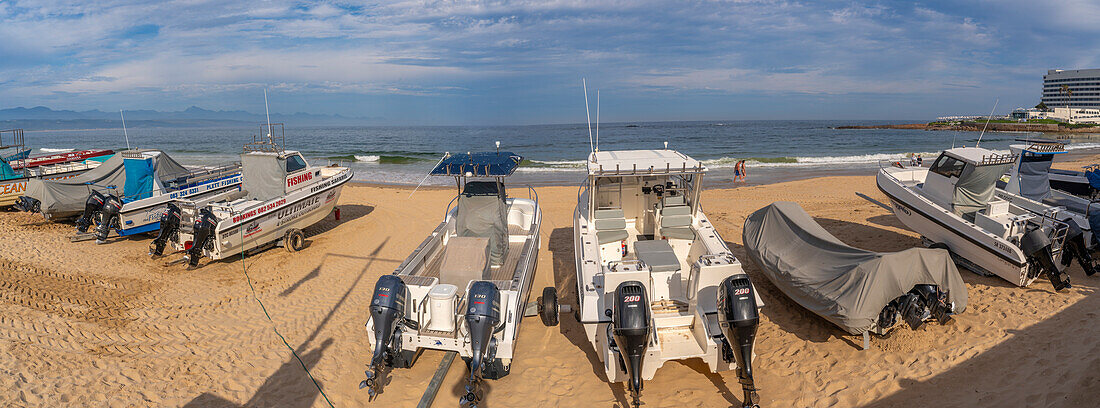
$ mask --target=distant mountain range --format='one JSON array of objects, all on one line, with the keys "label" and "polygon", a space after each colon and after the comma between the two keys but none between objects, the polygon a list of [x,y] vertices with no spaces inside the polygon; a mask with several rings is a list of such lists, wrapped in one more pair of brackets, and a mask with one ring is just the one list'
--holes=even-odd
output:
[{"label": "distant mountain range", "polygon": [[[42,106],[30,108],[19,107],[0,110],[0,129],[20,128],[30,130],[48,130],[120,128],[122,124],[118,112],[105,112],[98,110],[79,111],[67,110],[55,110]],[[182,111],[165,111],[143,110],[125,111],[127,127],[228,127],[253,126],[267,121],[265,115],[241,111],[218,111],[192,106]],[[271,122],[281,122],[291,126],[319,126],[364,125],[371,124],[372,120],[367,118],[354,118],[337,115],[323,115],[303,113],[285,114],[271,113]]]}]

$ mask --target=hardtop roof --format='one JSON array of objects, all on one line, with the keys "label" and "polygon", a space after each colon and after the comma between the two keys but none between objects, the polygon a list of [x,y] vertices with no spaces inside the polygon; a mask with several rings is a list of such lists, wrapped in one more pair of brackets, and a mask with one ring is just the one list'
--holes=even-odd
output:
[{"label": "hardtop roof", "polygon": [[644,150],[597,151],[590,154],[587,164],[589,175],[626,175],[703,173],[708,170],[702,163],[678,151],[666,149]]},{"label": "hardtop roof", "polygon": [[958,147],[945,150],[943,154],[973,165],[981,166],[1011,163],[1015,161],[1016,154],[1002,154],[986,149],[978,147]]}]

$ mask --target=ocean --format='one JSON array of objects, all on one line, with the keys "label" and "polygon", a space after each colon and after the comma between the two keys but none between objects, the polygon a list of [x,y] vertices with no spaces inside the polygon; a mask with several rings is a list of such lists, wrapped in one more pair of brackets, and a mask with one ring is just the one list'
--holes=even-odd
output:
[{"label": "ocean", "polygon": [[[758,184],[826,175],[873,174],[882,160],[906,160],[911,154],[921,154],[930,161],[941,151],[952,146],[975,145],[979,132],[964,132],[882,129],[835,129],[839,126],[914,123],[921,121],[733,121],[605,123],[599,126],[599,146],[600,150],[661,149],[664,144],[704,162],[711,171],[705,183],[712,188],[736,185],[732,180],[732,166],[739,160],[747,160],[748,184]],[[498,140],[502,149],[524,156],[527,160],[510,182],[538,185],[574,185],[584,179],[584,162],[590,150],[587,124],[519,126],[285,127],[285,149],[301,151],[312,164],[341,163],[353,167],[356,179],[361,182],[416,185],[445,152],[491,151]],[[131,147],[162,149],[184,165],[206,165],[237,161],[243,144],[259,133],[260,127],[251,128],[130,128],[128,133]],[[26,145],[37,153],[89,148],[125,149],[126,144],[122,129],[26,131]],[[980,143],[983,147],[1004,151],[1015,139],[1045,137],[1037,133],[986,132]],[[1089,139],[1087,135],[1074,135],[1075,139],[1067,140],[1069,149],[1079,152],[1100,148],[1100,139]],[[451,179],[427,177],[426,185],[454,185]]]}]

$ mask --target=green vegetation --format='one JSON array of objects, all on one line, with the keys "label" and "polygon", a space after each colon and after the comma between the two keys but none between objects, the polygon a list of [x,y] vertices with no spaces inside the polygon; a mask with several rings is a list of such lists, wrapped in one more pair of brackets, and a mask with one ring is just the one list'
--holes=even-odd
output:
[{"label": "green vegetation", "polygon": [[1077,124],[1061,124],[1062,127],[1071,128],[1069,129],[1088,128],[1096,127],[1100,126],[1100,125],[1094,124],[1081,123]]},{"label": "green vegetation", "polygon": [[1030,123],[1051,124],[1057,124],[1062,123],[1058,121],[1053,119],[1031,119],[1027,121]]},{"label": "green vegetation", "polygon": [[1051,110],[1042,102],[1039,103],[1039,104],[1035,106],[1035,109],[1037,109],[1045,112]]}]

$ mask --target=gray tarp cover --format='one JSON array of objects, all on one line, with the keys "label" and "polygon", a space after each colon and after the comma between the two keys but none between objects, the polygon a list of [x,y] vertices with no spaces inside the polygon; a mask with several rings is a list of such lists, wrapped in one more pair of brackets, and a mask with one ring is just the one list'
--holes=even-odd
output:
[{"label": "gray tarp cover", "polygon": [[745,249],[767,278],[795,302],[852,334],[874,331],[880,311],[894,299],[905,294],[918,284],[935,284],[949,293],[949,301],[956,303],[956,312],[963,312],[967,303],[967,289],[947,250],[915,248],[893,253],[880,253],[847,246],[816,223],[796,202],[776,202],[751,214],[744,224],[743,236]]},{"label": "gray tarp cover", "polygon": [[247,198],[262,201],[266,201],[285,195],[286,172],[285,159],[273,153],[253,152],[241,154],[243,184],[242,189],[248,193]]},{"label": "gray tarp cover", "polygon": [[1013,163],[977,166],[967,163],[956,183],[952,203],[955,213],[959,215],[968,215],[983,209],[993,197],[996,183]]},{"label": "gray tarp cover", "polygon": [[[124,165],[123,154],[116,154],[95,168],[71,178],[60,180],[50,180],[32,179],[28,181],[27,190],[23,195],[39,200],[41,213],[54,218],[62,218],[75,216],[83,212],[85,203],[91,189],[106,191],[107,186],[116,186],[120,194],[126,180]],[[189,171],[166,154],[162,152],[155,156],[154,163],[156,177],[163,182],[188,175]],[[146,153],[156,150],[141,150]]]},{"label": "gray tarp cover", "polygon": [[[508,242],[507,233],[507,206],[501,197],[497,195],[475,195],[459,194],[456,216],[456,235],[463,237],[481,237],[489,239],[489,254],[490,262],[494,265],[502,265],[507,249]],[[467,186],[474,184],[469,182]]]},{"label": "gray tarp cover", "polygon": [[1053,155],[1038,155],[1024,154],[1017,169],[1019,188],[1020,194],[1027,198],[1038,201],[1051,197],[1049,171],[1053,161]]}]

